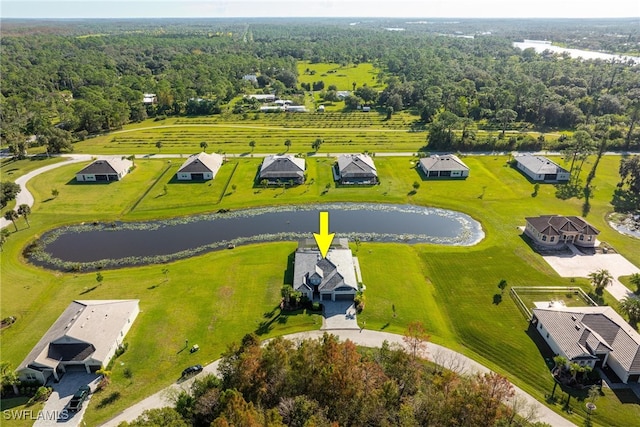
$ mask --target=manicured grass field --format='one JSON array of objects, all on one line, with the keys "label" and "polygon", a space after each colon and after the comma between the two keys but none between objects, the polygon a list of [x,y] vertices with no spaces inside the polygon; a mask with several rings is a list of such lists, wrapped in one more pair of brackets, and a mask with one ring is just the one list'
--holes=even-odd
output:
[{"label": "manicured grass field", "polygon": [[[477,246],[460,248],[426,245],[363,243],[355,247],[367,288],[366,307],[358,322],[370,329],[402,333],[410,320],[423,320],[433,341],[465,353],[501,373],[542,401],[553,385],[543,358],[548,355],[536,346],[537,334],[527,334],[528,325],[506,291],[501,303],[493,304],[499,281],[504,278],[510,286],[588,286],[586,279],[560,278],[520,237],[524,217],[552,213],[580,215],[583,200],[558,200],[553,185],[542,185],[534,198],[532,185],[516,170],[507,165],[505,156],[464,157],[472,175],[463,181],[423,181],[414,168],[415,158],[375,158],[382,184],[370,188],[334,187],[330,169],[333,158],[308,158],[308,184],[286,189],[255,187],[253,181],[261,160],[249,157],[232,159],[224,165],[213,183],[178,184],[170,180],[180,161],[136,159],[136,169],[119,183],[84,185],[70,183],[71,177],[82,165],[66,166],[34,179],[29,185],[36,198],[29,230],[20,220],[20,231],[12,234],[3,251],[1,301],[2,315],[18,315],[18,323],[2,333],[4,358],[16,366],[72,299],[140,298],[142,311],[127,338],[129,350],[114,363],[113,383],[105,396],[114,391],[121,395],[114,403],[100,406],[102,397],[96,395],[87,413],[87,425],[95,425],[152,392],[174,381],[185,365],[215,360],[228,343],[260,328],[269,330],[267,336],[320,327],[320,318],[308,315],[278,316],[279,289],[287,276],[287,259],[296,246],[289,242],[252,245],[167,264],[102,272],[105,280],[96,288],[95,273],[60,273],[47,271],[25,264],[18,254],[33,237],[59,224],[97,220],[140,220],[254,206],[333,201],[408,203],[460,210],[481,221],[487,237]],[[609,243],[636,265],[640,265],[639,241],[616,233],[604,221],[616,182],[619,157],[603,157],[593,184],[596,190],[586,219],[601,230],[600,239]],[[622,402],[608,390],[598,401],[597,425],[630,426],[640,417],[640,405]],[[180,351],[186,338],[203,349],[194,355]],[[572,421],[583,424],[584,405],[575,401]],[[53,185],[61,191],[57,199],[47,201]],[[409,195],[414,180],[421,184],[415,195]],[[130,380],[123,376],[127,366],[134,373]],[[168,267],[167,281],[161,271]],[[560,412],[560,403],[552,407]]]},{"label": "manicured grass field", "polygon": [[323,81],[325,85],[324,90],[328,90],[329,86],[335,85],[339,91],[353,91],[353,82],[359,87],[365,85],[375,88],[382,92],[384,85],[378,81],[377,77],[380,70],[374,67],[372,63],[351,64],[344,66],[334,63],[312,63],[303,61],[299,61],[297,65],[299,83],[310,83]]}]

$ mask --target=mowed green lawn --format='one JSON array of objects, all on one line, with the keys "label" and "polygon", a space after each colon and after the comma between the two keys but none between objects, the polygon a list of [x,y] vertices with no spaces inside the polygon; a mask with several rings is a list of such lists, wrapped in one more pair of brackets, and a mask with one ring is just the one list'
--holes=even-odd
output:
[{"label": "mowed green lawn", "polygon": [[335,85],[338,91],[353,91],[353,83],[356,83],[357,87],[365,85],[375,88],[381,91],[384,89],[384,85],[376,80],[380,70],[376,68],[370,63],[351,64],[344,66],[334,63],[311,63],[307,61],[299,61],[297,65],[298,73],[298,82],[312,84],[315,82],[323,81],[325,85],[323,90],[328,90],[329,86]]},{"label": "mowed green lawn", "polygon": [[[409,321],[423,320],[434,342],[454,348],[505,374],[517,384],[543,401],[552,386],[542,355],[526,331],[528,324],[507,294],[499,305],[492,302],[499,280],[506,279],[510,286],[588,286],[585,280],[561,279],[523,240],[517,227],[524,225],[524,216],[554,213],[580,215],[583,201],[574,199],[562,201],[554,197],[554,186],[542,185],[536,197],[532,197],[533,185],[514,169],[506,165],[507,156],[464,157],[472,175],[464,181],[423,181],[414,168],[415,158],[375,158],[382,184],[366,188],[336,187],[331,183],[331,158],[307,159],[308,184],[288,189],[255,187],[253,181],[261,160],[248,157],[227,162],[213,183],[183,184],[170,182],[178,160],[136,160],[137,168],[120,183],[83,185],[68,182],[81,165],[66,166],[31,181],[36,200],[29,230],[21,219],[19,232],[12,234],[2,256],[2,315],[18,314],[18,323],[2,333],[4,358],[16,366],[73,298],[140,298],[142,311],[128,336],[129,350],[115,362],[113,384],[106,394],[121,393],[114,403],[100,407],[101,395],[95,395],[86,419],[91,426],[175,380],[184,366],[216,359],[228,343],[267,324],[268,336],[321,326],[319,317],[303,314],[283,318],[278,316],[279,287],[285,282],[288,256],[294,251],[295,243],[272,243],[242,247],[167,264],[103,272],[104,280],[98,288],[94,273],[61,273],[45,271],[26,264],[17,255],[31,237],[62,223],[112,219],[135,220],[254,206],[332,201],[408,203],[449,208],[466,212],[481,221],[487,238],[478,245],[467,248],[420,245],[365,243],[356,248],[367,290],[365,311],[359,317],[360,324],[371,329],[402,333]],[[587,219],[601,230],[600,239],[611,244],[635,264],[640,265],[639,241],[615,233],[604,221],[616,182],[619,157],[604,157],[594,183],[596,190]],[[640,405],[620,402],[609,390],[598,401],[597,424],[631,426],[640,416]],[[186,338],[203,349],[194,355],[180,351]],[[582,425],[583,404],[575,402],[573,421]],[[47,201],[54,186],[61,191],[57,199]],[[414,181],[421,183],[416,195],[409,195]],[[132,370],[132,379],[123,377],[126,366]],[[213,203],[226,186],[221,202]],[[161,271],[168,267],[168,281]]]}]

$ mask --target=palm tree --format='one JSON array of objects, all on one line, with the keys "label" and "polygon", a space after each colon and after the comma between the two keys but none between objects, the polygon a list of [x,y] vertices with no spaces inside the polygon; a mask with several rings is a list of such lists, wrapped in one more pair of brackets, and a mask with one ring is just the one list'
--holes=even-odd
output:
[{"label": "palm tree", "polygon": [[252,140],[252,141],[249,142],[249,146],[251,147],[251,151],[253,152],[256,145],[256,142]]},{"label": "palm tree", "polygon": [[18,208],[17,213],[24,218],[29,228],[30,226],[28,219],[29,214],[30,216],[31,210],[28,204],[21,204]]},{"label": "palm tree", "polygon": [[157,149],[158,147],[159,153],[163,145],[162,141],[157,141],[155,145],[156,147]]},{"label": "palm tree", "polygon": [[632,274],[629,280],[629,282],[633,285],[637,287],[637,289],[635,293],[640,293],[640,273],[636,273]]},{"label": "palm tree", "polygon": [[620,301],[620,309],[627,314],[629,318],[629,322],[632,324],[637,324],[640,320],[640,299],[636,297],[631,296],[627,296]]},{"label": "palm tree", "polygon": [[13,210],[10,210],[5,212],[4,217],[7,220],[12,222],[17,233],[18,229],[15,221],[18,219],[18,214],[17,212]]},{"label": "palm tree", "polygon": [[609,271],[605,269],[601,269],[596,271],[589,274],[588,276],[595,287],[597,293],[601,294],[604,289],[613,282],[613,277]]},{"label": "palm tree", "polygon": [[567,358],[566,358],[562,356],[558,355],[554,357],[553,360],[556,366],[555,366],[554,370],[556,369],[560,369],[566,366],[568,361]]},{"label": "palm tree", "polygon": [[291,145],[292,145],[292,143],[290,139],[286,139],[288,140],[285,140],[284,144],[287,148],[287,152],[289,150]]},{"label": "palm tree", "polygon": [[201,147],[203,151],[207,151],[206,150],[208,147],[208,143],[206,141],[202,141],[200,144],[200,148]]},{"label": "palm tree", "polygon": [[576,383],[576,377],[578,373],[583,371],[584,367],[577,363],[573,362],[569,364],[569,369],[572,376],[572,381]]},{"label": "palm tree", "polygon": [[17,386],[20,382],[19,378],[15,370],[11,369],[8,362],[2,362],[0,365],[0,393],[4,388],[6,386],[12,386],[13,390],[16,395],[19,393]]}]

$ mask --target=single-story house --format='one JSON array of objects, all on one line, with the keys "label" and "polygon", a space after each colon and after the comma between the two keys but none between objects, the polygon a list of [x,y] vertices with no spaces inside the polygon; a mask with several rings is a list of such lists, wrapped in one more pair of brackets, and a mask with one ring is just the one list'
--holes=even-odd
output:
[{"label": "single-story house", "polygon": [[295,253],[294,270],[294,281],[293,286],[294,290],[302,292],[310,301],[353,301],[358,290],[353,253],[349,248],[347,239],[335,239],[327,254],[326,258],[323,258],[313,238],[301,240]]},{"label": "single-story house", "polygon": [[17,372],[21,381],[37,381],[43,384],[52,376],[57,382],[66,371],[80,370],[87,373],[94,372],[107,365],[121,345],[139,312],[139,300],[77,300],[72,302],[53,324],[18,367]]},{"label": "single-story house", "polygon": [[433,155],[420,159],[419,166],[427,178],[465,178],[469,176],[469,167],[456,156],[452,154],[447,154],[445,155]]},{"label": "single-story house", "polygon": [[243,75],[243,80],[249,81],[249,82],[257,84],[257,75],[255,74],[247,74]]},{"label": "single-story house", "polygon": [[372,158],[370,156],[363,154],[347,154],[343,155],[340,155],[335,166],[335,179],[342,184],[376,184],[378,180],[377,170]]},{"label": "single-story house", "polygon": [[526,222],[525,233],[537,243],[546,246],[553,246],[568,243],[583,247],[595,247],[599,230],[588,223],[582,218],[575,216],[544,215],[542,216],[525,218]]},{"label": "single-story house", "polygon": [[202,152],[190,156],[182,165],[176,174],[178,180],[211,180],[215,177],[223,162],[223,156],[214,153],[210,154]]},{"label": "single-story house", "polygon": [[269,155],[264,159],[259,172],[259,181],[266,180],[271,184],[292,181],[296,184],[303,184],[305,177],[305,160],[301,158],[297,158],[292,155]]},{"label": "single-story house", "polygon": [[157,98],[156,94],[150,93],[144,93],[143,96],[143,103],[146,104],[154,104],[157,102]]},{"label": "single-story house", "polygon": [[559,307],[537,308],[533,309],[533,316],[531,321],[555,354],[563,356],[570,362],[574,362],[584,366],[599,367],[609,366],[625,384],[640,382],[640,335],[612,308],[608,306],[587,307]]},{"label": "single-story house", "polygon": [[250,94],[252,95],[247,95],[244,97],[251,99],[255,99],[261,102],[273,102],[277,99],[276,98],[275,94]]},{"label": "single-story house", "polygon": [[284,107],[284,111],[291,113],[308,112],[307,108],[303,105],[285,105]]},{"label": "single-story house", "polygon": [[133,162],[129,159],[118,157],[110,157],[96,160],[76,174],[76,180],[80,182],[101,182],[118,181],[124,177],[129,172],[133,166]]},{"label": "single-story house", "polygon": [[339,100],[343,100],[347,97],[351,95],[351,92],[349,91],[336,91],[336,95]]},{"label": "single-story house", "polygon": [[570,177],[570,173],[559,165],[543,156],[534,155],[527,153],[515,156],[516,167],[528,176],[534,181],[551,182],[557,182],[568,181]]}]

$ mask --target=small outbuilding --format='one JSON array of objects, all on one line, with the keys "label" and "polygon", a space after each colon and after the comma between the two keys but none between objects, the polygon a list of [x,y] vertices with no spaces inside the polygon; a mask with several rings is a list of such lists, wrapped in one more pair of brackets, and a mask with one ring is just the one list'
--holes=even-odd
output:
[{"label": "small outbuilding", "polygon": [[452,154],[446,154],[444,155],[433,155],[421,159],[418,166],[427,178],[444,178],[448,179],[453,178],[465,178],[469,176],[469,167],[456,156]]},{"label": "small outbuilding", "polygon": [[567,182],[570,178],[570,173],[556,163],[543,156],[528,154],[530,153],[526,153],[515,156],[516,167],[534,181],[545,182]]},{"label": "small outbuilding", "polygon": [[214,153],[210,154],[202,152],[190,156],[182,165],[176,174],[177,180],[198,181],[202,181],[214,179],[224,160],[223,156]]},{"label": "small outbuilding", "polygon": [[334,167],[334,178],[341,184],[353,184],[370,185],[378,183],[378,176],[375,164],[372,158],[365,154],[345,154],[339,156],[337,162]]},{"label": "small outbuilding", "polygon": [[76,174],[76,180],[80,182],[104,182],[119,181],[130,171],[133,166],[133,162],[127,158],[115,157],[110,157],[96,160]]},{"label": "small outbuilding", "polygon": [[18,367],[17,372],[21,381],[36,381],[44,385],[50,377],[57,381],[66,372],[74,370],[90,373],[107,366],[126,336],[139,312],[139,300],[74,300],[53,324]]},{"label": "small outbuilding", "polygon": [[264,160],[261,166],[259,174],[259,181],[265,180],[270,184],[276,184],[290,181],[296,184],[300,184],[304,183],[305,177],[305,160],[301,158],[297,158],[292,155],[268,155]]}]

